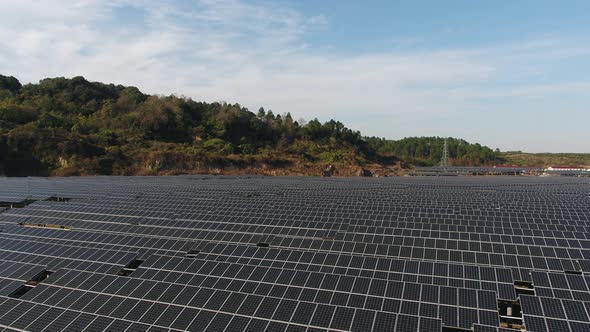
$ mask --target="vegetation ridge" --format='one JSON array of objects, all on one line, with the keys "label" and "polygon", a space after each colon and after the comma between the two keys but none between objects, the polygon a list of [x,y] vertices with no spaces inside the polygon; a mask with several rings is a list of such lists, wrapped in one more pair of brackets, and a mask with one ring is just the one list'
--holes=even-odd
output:
[{"label": "vegetation ridge", "polygon": [[[360,132],[351,130],[335,119],[322,123],[316,119],[309,121],[295,121],[290,113],[279,114],[261,108],[255,113],[237,104],[199,102],[183,97],[146,95],[135,87],[90,82],[82,77],[66,78],[47,78],[36,84],[22,85],[16,78],[0,75],[0,174],[12,176],[43,175],[154,175],[198,173],[289,175],[322,175],[328,166],[332,175],[392,174],[394,165],[433,165],[439,162],[444,139],[437,137],[414,137],[395,141],[372,137],[363,137]],[[452,163],[459,165],[489,165],[502,163],[504,159],[499,151],[458,139],[448,139]]]}]

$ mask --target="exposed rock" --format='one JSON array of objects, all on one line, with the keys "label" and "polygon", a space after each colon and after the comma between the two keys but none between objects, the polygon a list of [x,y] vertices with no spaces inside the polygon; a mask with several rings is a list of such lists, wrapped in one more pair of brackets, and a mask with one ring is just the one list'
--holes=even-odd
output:
[{"label": "exposed rock", "polygon": [[335,170],[335,169],[334,165],[331,164],[323,171],[322,176],[327,177],[328,177],[332,176]]},{"label": "exposed rock", "polygon": [[357,172],[356,171],[356,176],[363,177],[369,177],[373,176],[372,172],[369,170],[363,168],[359,168]]}]

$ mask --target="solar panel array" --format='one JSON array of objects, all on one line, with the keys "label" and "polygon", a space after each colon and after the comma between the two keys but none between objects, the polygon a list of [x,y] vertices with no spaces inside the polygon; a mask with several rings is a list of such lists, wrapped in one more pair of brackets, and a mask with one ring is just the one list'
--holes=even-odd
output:
[{"label": "solar panel array", "polygon": [[590,331],[590,179],[578,178],[491,177],[416,178],[290,178],[184,176],[156,177],[0,178],[0,204],[8,209],[0,211],[0,331],[366,331],[434,331],[466,329],[476,331]]},{"label": "solar panel array", "polygon": [[453,166],[432,166],[428,167],[416,167],[411,175],[430,176],[437,176],[441,175],[445,176],[468,175],[521,175],[525,174],[532,175],[538,175],[542,174],[546,175],[557,176],[590,177],[590,171],[587,169],[581,169],[557,170],[544,168],[522,167],[475,167]]},{"label": "solar panel array", "polygon": [[475,167],[453,166],[432,166],[428,167],[416,167],[414,171],[415,175],[456,175],[460,174],[469,175],[492,175],[490,174],[499,175],[505,175],[534,174],[540,174],[544,172],[544,168],[518,167]]}]

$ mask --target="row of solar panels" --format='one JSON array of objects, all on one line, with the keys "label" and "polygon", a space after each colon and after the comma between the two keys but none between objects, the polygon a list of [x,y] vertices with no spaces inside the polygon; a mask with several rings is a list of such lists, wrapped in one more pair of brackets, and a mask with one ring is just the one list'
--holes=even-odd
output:
[{"label": "row of solar panels", "polygon": [[[588,293],[585,236],[571,232],[532,233],[531,227],[541,223],[522,223],[512,228],[499,214],[487,221],[500,227],[459,229],[457,233],[425,231],[428,226],[460,225],[471,218],[461,207],[469,205],[470,185],[480,192],[487,186],[474,180],[455,180],[438,183],[412,179],[355,180],[329,179],[223,179],[186,183],[188,178],[109,181],[113,186],[91,196],[64,202],[41,202],[0,214],[3,225],[0,239],[0,277],[16,286],[32,276],[2,275],[25,261],[23,273],[50,271],[54,273],[22,295],[12,307],[24,308],[48,304],[62,310],[54,324],[73,324],[80,321],[90,326],[98,321],[157,330],[175,327],[192,330],[242,330],[250,325],[261,330],[378,330],[439,331],[441,326],[471,328],[477,331],[496,331],[504,319],[498,315],[498,300],[523,300],[522,312],[527,330],[588,330],[588,309],[571,311],[572,300],[587,301]],[[584,210],[584,203],[563,201],[560,192],[574,188],[586,198],[589,189],[571,180],[561,183],[552,180],[518,184],[512,196],[496,195],[497,200],[519,195],[535,199],[519,201],[520,206],[534,207],[544,200],[568,213],[553,214],[549,226],[575,225],[585,228],[589,219],[582,211],[573,218],[571,212]],[[404,197],[443,197],[449,192],[453,200],[438,199],[438,206],[448,205],[447,214],[457,214],[457,219],[409,219],[411,202],[428,206],[423,199],[404,201]],[[515,288],[515,282],[531,280],[536,296],[528,296],[561,308],[562,312],[536,311]],[[0,317],[0,326],[22,327],[29,315],[14,309]],[[319,197],[323,191],[334,215],[320,213],[326,202],[314,204],[308,197]],[[407,212],[382,211],[378,214],[368,212],[388,202]],[[346,215],[355,196],[361,201],[353,217],[342,219],[335,216]],[[217,197],[229,196],[221,209],[205,198],[213,193]],[[301,213],[282,213],[280,207],[307,206]],[[518,205],[502,210],[509,217],[521,213]],[[504,180],[498,180],[487,188],[503,191]],[[287,187],[298,194],[274,195]],[[173,216],[181,212],[195,220],[181,220]],[[392,223],[377,219],[375,215],[390,215]],[[402,197],[387,192],[388,188],[406,192]],[[140,217],[148,220],[138,225],[128,221]],[[517,230],[531,231],[519,241]],[[423,188],[428,186],[434,195],[424,195]],[[277,229],[295,230],[291,233],[275,233]],[[362,197],[381,200],[376,205]],[[253,213],[259,205],[264,214]],[[261,206],[276,205],[276,211]],[[163,192],[171,194],[158,201]],[[122,198],[117,206],[113,197]],[[264,196],[251,194],[267,191]]]}]

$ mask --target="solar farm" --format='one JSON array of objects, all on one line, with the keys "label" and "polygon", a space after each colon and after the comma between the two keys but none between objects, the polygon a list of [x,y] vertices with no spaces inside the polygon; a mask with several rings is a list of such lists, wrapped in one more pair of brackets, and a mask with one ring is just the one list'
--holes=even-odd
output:
[{"label": "solar farm", "polygon": [[355,178],[182,176],[162,177],[0,178],[0,331],[410,331],[540,331],[590,331],[590,178],[554,177],[441,177]]}]

